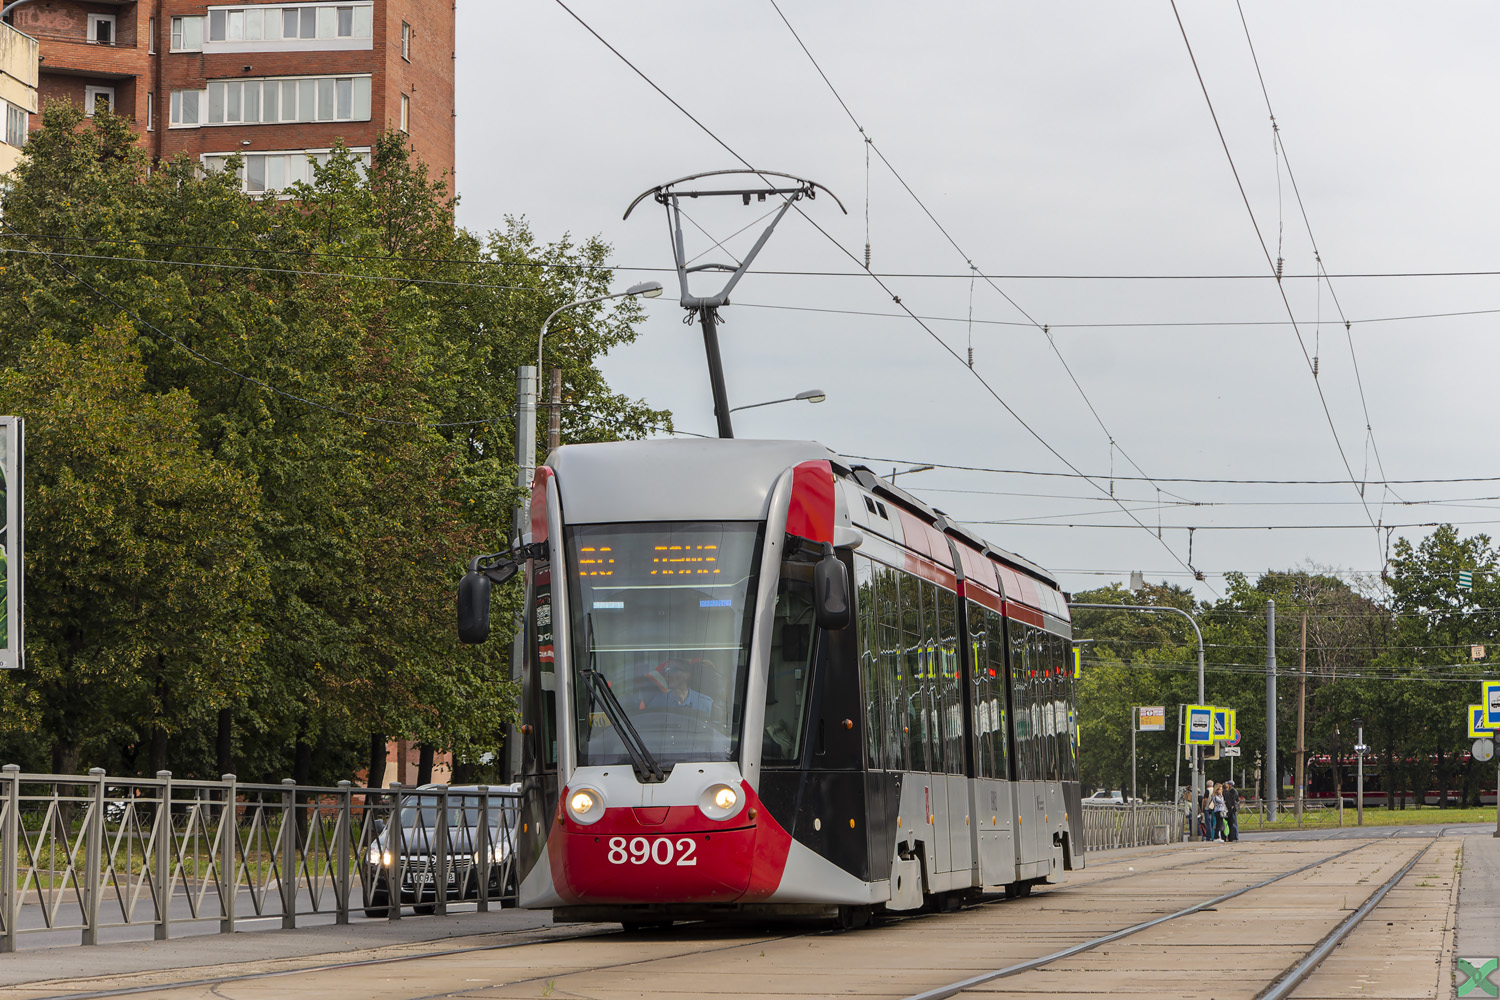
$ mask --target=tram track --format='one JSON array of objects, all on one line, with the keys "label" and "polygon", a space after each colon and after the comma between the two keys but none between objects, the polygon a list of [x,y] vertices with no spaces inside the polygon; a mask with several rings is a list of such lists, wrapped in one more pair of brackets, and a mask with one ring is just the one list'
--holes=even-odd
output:
[{"label": "tram track", "polygon": [[[810,977],[835,966],[875,976],[856,956],[902,948],[928,949],[926,942],[962,935],[989,942],[1000,927],[1012,934],[1008,944],[1018,960],[1000,968],[914,993],[897,988],[903,978],[913,987],[943,964],[936,956],[921,969],[907,969],[881,983],[880,995],[918,1000],[939,1000],[1007,977],[1054,974],[1070,958],[1128,939],[1161,938],[1145,932],[1178,924],[1209,927],[1186,918],[1291,879],[1304,891],[1317,876],[1314,871],[1375,847],[1382,856],[1367,866],[1331,870],[1329,892],[1347,892],[1379,871],[1383,882],[1356,911],[1302,952],[1256,996],[1282,998],[1356,930],[1441,838],[1432,835],[1410,859],[1389,839],[1370,840],[1297,863],[1313,852],[1269,845],[1257,852],[1202,850],[1171,864],[1155,864],[1165,853],[1120,860],[1146,862],[1137,870],[1072,881],[1022,900],[998,900],[960,912],[885,921],[884,930],[844,933],[816,927],[778,935],[686,925],[677,934],[633,933],[595,927],[573,932],[527,933],[515,940],[338,962],[87,990],[90,984],[53,982],[48,993],[25,992],[28,1000],[70,1000],[130,996],[234,998],[255,995],[257,981],[286,980],[285,994],[320,995],[319,983],[338,982],[367,968],[370,980],[411,985],[403,1000],[436,1000],[443,997],[563,995],[615,997],[680,977],[685,966],[699,969],[713,981],[746,974],[743,996],[775,991],[824,996]],[[1039,957],[1023,957],[1028,943],[1113,920],[1147,905],[1173,905],[1172,912],[1112,929]],[[1254,881],[1193,900],[1192,891],[1206,879],[1234,879],[1236,871]],[[1259,905],[1214,915],[1214,922],[1267,908]],[[1016,979],[1020,991],[1037,992],[1034,981]],[[770,987],[779,979],[798,987],[789,991]],[[1255,986],[1241,982],[1247,1000]],[[1101,895],[1092,891],[1108,883],[1113,887]],[[1268,992],[1284,981],[1281,993]],[[1383,877],[1397,863],[1400,871]]]},{"label": "tram track", "polygon": [[[1380,842],[1372,840],[1292,870],[1157,918],[1151,919],[1058,951],[907,996],[903,1000],[944,1000],[1002,979],[1040,970],[1065,960],[1181,918],[1217,908],[1219,904],[1270,886],[1285,879],[1316,869]],[[1440,830],[1391,876],[1387,879],[1352,913],[1334,927],[1296,961],[1286,967],[1255,995],[1253,1000],[1287,1000],[1379,906],[1391,890],[1401,883],[1448,831]],[[1115,881],[1117,876],[1091,884]],[[1153,871],[1164,871],[1176,866],[1167,866]]]}]

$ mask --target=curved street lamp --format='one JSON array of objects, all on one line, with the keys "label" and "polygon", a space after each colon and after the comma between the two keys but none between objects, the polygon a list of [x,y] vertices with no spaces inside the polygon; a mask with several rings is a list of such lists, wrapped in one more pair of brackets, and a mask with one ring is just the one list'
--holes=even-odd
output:
[{"label": "curved street lamp", "polygon": [[640,296],[644,298],[658,298],[664,290],[660,282],[649,281],[633,285],[621,292],[572,301],[556,309],[544,320],[538,340],[537,371],[536,375],[538,396],[540,395],[540,376],[543,360],[543,341],[552,320],[562,312],[584,305],[617,298]]},{"label": "curved street lamp", "polygon": [[[530,380],[525,377],[525,366],[521,366],[518,381],[516,456],[518,467],[518,482],[523,498],[516,510],[515,531],[518,535],[526,532],[529,522],[530,490],[535,468],[536,439],[535,410],[541,391],[541,374],[543,358],[543,342],[553,319],[563,312],[581,306],[612,299],[630,297],[653,298],[662,295],[663,287],[660,282],[650,281],[633,285],[621,292],[575,300],[553,310],[545,319],[538,337],[537,365]],[[525,391],[528,383],[534,388],[529,392]]]},{"label": "curved street lamp", "polygon": [[794,401],[806,401],[812,404],[820,403],[826,400],[827,396],[822,389],[807,389],[794,396],[735,407],[731,408],[730,412]]}]

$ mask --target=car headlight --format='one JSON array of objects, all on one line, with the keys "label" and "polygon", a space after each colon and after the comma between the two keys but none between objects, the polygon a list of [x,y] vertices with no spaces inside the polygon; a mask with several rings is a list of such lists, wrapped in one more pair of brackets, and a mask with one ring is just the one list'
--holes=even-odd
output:
[{"label": "car headlight", "polygon": [[567,800],[567,810],[576,823],[589,825],[601,819],[605,811],[604,801],[602,793],[592,788],[578,788],[570,793]]},{"label": "car headlight", "polygon": [[[492,864],[499,864],[504,860],[505,852],[503,845],[496,843],[488,847],[489,862]],[[473,860],[476,865],[481,864],[481,854],[477,851],[473,856]]]},{"label": "car headlight", "polygon": [[742,799],[740,792],[728,784],[716,783],[706,788],[700,796],[698,805],[701,811],[708,817],[715,820],[727,820],[736,815],[740,810]]},{"label": "car headlight", "polygon": [[377,865],[381,864],[382,854],[380,847],[376,844],[372,844],[369,848],[367,854],[368,863],[372,865]]}]

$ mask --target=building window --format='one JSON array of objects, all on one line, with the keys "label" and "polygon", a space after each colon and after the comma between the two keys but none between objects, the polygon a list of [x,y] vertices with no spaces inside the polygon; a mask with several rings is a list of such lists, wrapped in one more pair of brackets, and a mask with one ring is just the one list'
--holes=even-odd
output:
[{"label": "building window", "polygon": [[[331,157],[332,150],[299,150],[280,152],[244,154],[240,178],[244,192],[254,195],[278,192],[300,182],[312,183],[315,179],[315,166],[325,165]],[[205,154],[202,158],[204,170],[210,172],[223,171],[234,154]],[[352,150],[367,170],[371,157],[368,149]]]},{"label": "building window", "polygon": [[173,91],[170,100],[170,124],[174,127],[196,126],[200,124],[201,91]]},{"label": "building window", "polygon": [[336,39],[370,39],[373,35],[373,3],[337,3],[211,8],[208,14],[208,42],[215,43]]},{"label": "building window", "polygon": [[402,133],[409,133],[410,103],[410,98],[408,94],[402,93],[400,103],[400,113],[399,128]]},{"label": "building window", "polygon": [[115,41],[115,35],[116,19],[115,15],[90,13],[88,17],[88,42],[95,44],[113,45]]},{"label": "building window", "polygon": [[[371,118],[371,76],[210,81],[207,90],[207,116],[201,121],[195,117],[192,123],[216,125],[285,122],[366,121]],[[180,121],[174,116],[174,124],[190,124],[185,118]]]},{"label": "building window", "polygon": [[146,128],[148,132],[154,130],[154,93],[148,91],[146,95]]},{"label": "building window", "polygon": [[412,29],[409,23],[403,21],[401,28],[401,54],[403,59],[410,62],[411,50]]},{"label": "building window", "polygon": [[155,54],[157,43],[156,35],[157,31],[157,21],[155,17],[148,18],[148,54]]},{"label": "building window", "polygon": [[115,89],[111,87],[85,86],[84,108],[86,116],[92,116],[99,110],[111,110],[115,99]]},{"label": "building window", "polygon": [[27,140],[29,125],[29,115],[25,109],[12,104],[6,104],[6,125],[5,142],[10,145],[19,148],[23,146]]},{"label": "building window", "polygon": [[205,18],[201,16],[185,16],[171,18],[171,51],[201,51],[203,46],[204,22]]}]

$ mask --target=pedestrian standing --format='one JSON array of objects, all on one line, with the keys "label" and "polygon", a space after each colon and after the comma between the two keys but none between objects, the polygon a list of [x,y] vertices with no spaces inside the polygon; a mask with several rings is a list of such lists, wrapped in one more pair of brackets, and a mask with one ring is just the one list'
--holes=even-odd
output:
[{"label": "pedestrian standing", "polygon": [[1212,810],[1214,834],[1214,840],[1218,842],[1225,842],[1227,829],[1227,807],[1224,796],[1224,787],[1221,783],[1214,786],[1212,800]]},{"label": "pedestrian standing", "polygon": [[1225,790],[1224,797],[1227,810],[1227,840],[1235,843],[1238,839],[1237,816],[1240,800],[1240,795],[1232,780],[1225,782]]}]

